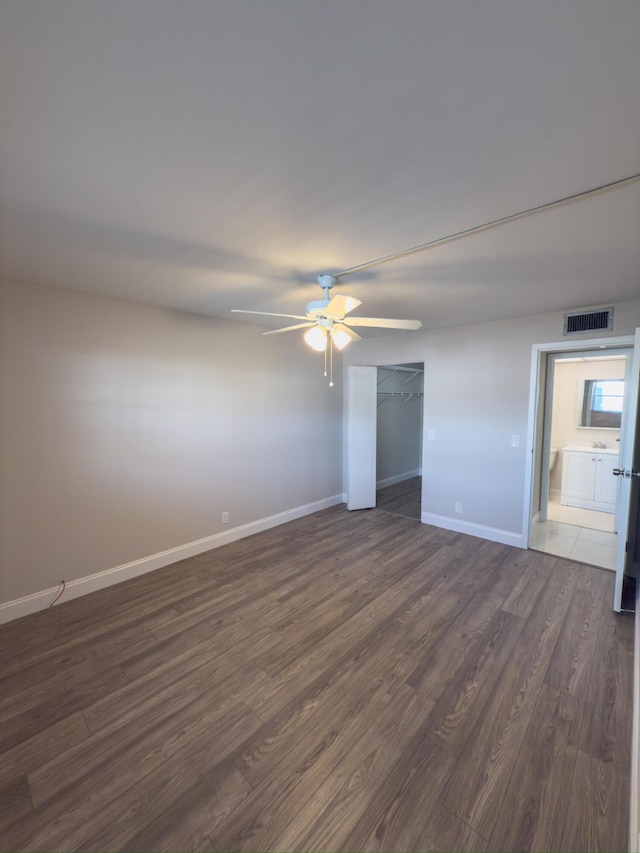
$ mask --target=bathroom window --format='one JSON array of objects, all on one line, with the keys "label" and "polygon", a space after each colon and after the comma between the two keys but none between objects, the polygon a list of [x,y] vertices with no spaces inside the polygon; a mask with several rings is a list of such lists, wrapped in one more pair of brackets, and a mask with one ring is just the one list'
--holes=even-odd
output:
[{"label": "bathroom window", "polygon": [[624,395],[624,381],[615,379],[605,379],[601,380],[585,380],[580,416],[580,426],[585,427],[605,429],[620,429]]}]

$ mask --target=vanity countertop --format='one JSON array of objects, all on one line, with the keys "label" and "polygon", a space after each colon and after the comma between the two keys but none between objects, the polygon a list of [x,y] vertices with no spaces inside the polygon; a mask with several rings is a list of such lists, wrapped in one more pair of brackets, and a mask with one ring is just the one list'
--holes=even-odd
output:
[{"label": "vanity countertop", "polygon": [[619,453],[619,447],[614,447],[600,448],[587,445],[570,445],[564,447],[563,450],[597,454],[618,455]]}]

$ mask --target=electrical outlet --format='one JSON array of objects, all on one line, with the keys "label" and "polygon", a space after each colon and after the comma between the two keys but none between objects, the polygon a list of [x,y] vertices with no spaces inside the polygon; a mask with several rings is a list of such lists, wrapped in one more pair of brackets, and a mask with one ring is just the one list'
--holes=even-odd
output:
[{"label": "electrical outlet", "polygon": [[520,435],[518,434],[512,434],[511,439],[511,447],[515,448],[519,447],[520,441]]},{"label": "electrical outlet", "polygon": [[427,440],[431,441],[435,440],[436,436],[435,430],[433,429],[428,429],[427,434]]},{"label": "electrical outlet", "polygon": [[223,524],[227,524],[229,521],[229,513],[227,512],[223,512],[222,515],[222,522]]},{"label": "electrical outlet", "polygon": [[462,503],[463,502],[457,501],[455,503],[455,512],[458,513],[462,513]]}]

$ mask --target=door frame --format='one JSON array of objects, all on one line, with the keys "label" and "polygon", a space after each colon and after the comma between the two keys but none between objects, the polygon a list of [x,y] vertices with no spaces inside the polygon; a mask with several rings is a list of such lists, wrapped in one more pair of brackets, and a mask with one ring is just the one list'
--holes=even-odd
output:
[{"label": "door frame", "polygon": [[[531,519],[534,497],[534,489],[536,481],[536,468],[540,463],[540,458],[543,448],[537,440],[538,431],[543,427],[545,413],[541,405],[541,394],[543,399],[546,392],[547,357],[553,353],[577,353],[593,350],[605,350],[625,348],[632,349],[631,362],[636,339],[634,334],[616,337],[596,338],[536,344],[532,345],[527,433],[527,447],[528,463],[526,467],[525,477],[522,525],[523,540],[528,548],[530,539]],[[635,412],[627,414],[627,418],[635,416]],[[620,434],[624,434],[624,423]]]},{"label": "door frame", "polygon": [[[568,351],[547,353],[545,361],[545,369],[544,386],[540,389],[544,397],[544,409],[542,419],[542,432],[537,431],[538,439],[541,444],[541,452],[538,457],[541,465],[540,488],[540,521],[547,521],[548,495],[550,478],[549,463],[552,443],[551,438],[553,415],[553,406],[554,386],[556,379],[556,364],[573,355],[573,351]],[[631,374],[634,347],[616,347],[615,350],[621,350],[626,359],[624,381],[628,389]],[[602,349],[581,349],[580,354],[587,359],[597,359],[603,353]],[[618,530],[619,514],[620,489],[618,488],[615,507],[615,529]],[[622,460],[623,445],[625,423],[621,423],[620,431],[621,435],[620,450],[620,463]],[[534,462],[533,474],[534,478],[534,492],[537,466]],[[625,416],[628,408],[625,404]]]},{"label": "door frame", "polygon": [[[343,429],[344,443],[343,460],[345,475],[345,492],[344,496],[347,509],[370,509],[376,507],[378,438],[377,421],[379,370],[404,370],[411,373],[407,366],[411,364],[420,364],[423,377],[420,416],[420,428],[418,438],[418,451],[421,473],[424,454],[424,390],[425,362],[423,357],[413,360],[349,365],[346,370]],[[363,417],[358,418],[357,437],[355,441],[352,427],[354,416],[353,383],[359,379],[358,396],[366,411]],[[420,498],[420,521],[422,524],[422,506],[423,496],[421,491]],[[356,441],[359,445],[360,454],[356,450]],[[376,371],[372,380],[370,371]]]}]

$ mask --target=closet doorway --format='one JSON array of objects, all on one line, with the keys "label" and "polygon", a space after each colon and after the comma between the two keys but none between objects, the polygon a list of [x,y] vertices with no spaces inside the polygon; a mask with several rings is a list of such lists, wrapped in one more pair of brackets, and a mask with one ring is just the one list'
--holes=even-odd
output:
[{"label": "closet doorway", "polygon": [[423,396],[424,388],[424,362],[378,366],[377,373],[376,505],[379,510],[421,521]]}]

